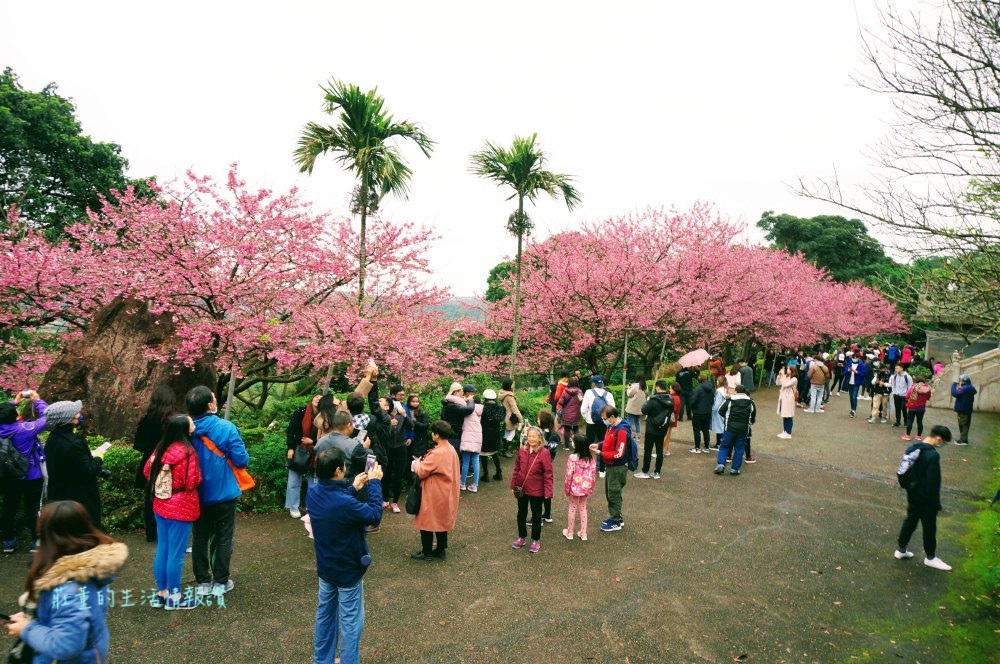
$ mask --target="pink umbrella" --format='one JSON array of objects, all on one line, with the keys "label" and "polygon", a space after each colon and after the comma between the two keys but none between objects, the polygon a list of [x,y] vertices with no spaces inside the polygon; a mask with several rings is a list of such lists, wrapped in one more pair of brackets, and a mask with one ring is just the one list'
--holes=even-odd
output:
[{"label": "pink umbrella", "polygon": [[699,348],[686,354],[679,359],[679,364],[683,367],[699,367],[706,361],[710,359],[710,354],[705,350]]}]

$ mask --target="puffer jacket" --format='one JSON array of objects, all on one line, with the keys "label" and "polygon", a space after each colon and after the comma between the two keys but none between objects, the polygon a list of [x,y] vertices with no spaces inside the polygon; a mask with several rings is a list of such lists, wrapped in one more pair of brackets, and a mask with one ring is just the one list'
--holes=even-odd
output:
[{"label": "puffer jacket", "polygon": [[[153,496],[153,510],[155,514],[168,519],[186,522],[194,522],[200,515],[200,503],[197,489],[202,479],[197,453],[180,442],[174,442],[168,447],[163,456],[163,464],[169,464],[172,477],[172,494],[170,498],[164,499]],[[155,454],[147,460],[144,470],[144,476],[149,479],[150,468]]]},{"label": "puffer jacket", "polygon": [[725,401],[718,411],[723,420],[726,432],[739,436],[749,436],[751,426],[756,420],[756,407],[754,401],[745,394],[737,393]]},{"label": "puffer jacket", "polygon": [[45,430],[47,424],[45,414],[48,405],[40,399],[34,402],[38,418],[33,421],[17,421],[7,424],[0,424],[0,438],[11,438],[14,446],[29,462],[25,480],[34,480],[42,478],[42,464],[45,460],[42,444],[37,436]]},{"label": "puffer jacket", "polygon": [[925,412],[927,404],[931,397],[932,389],[930,385],[926,383],[917,383],[910,389],[906,395],[906,407],[909,412]]},{"label": "puffer jacket", "polygon": [[[106,621],[111,592],[108,587],[128,556],[128,546],[118,542],[100,545],[80,553],[60,557],[32,584],[37,597],[37,611],[34,619],[27,624],[21,634],[22,640],[37,652],[32,662],[36,664],[47,664],[53,661],[69,664],[88,664],[96,662],[106,662],[110,639]],[[27,596],[22,596],[22,604],[27,603]]]},{"label": "puffer jacket", "polygon": [[563,392],[557,405],[561,410],[560,420],[563,425],[575,426],[579,423],[581,416],[581,409],[583,394],[579,387],[567,387]]},{"label": "puffer jacket", "polygon": [[467,401],[453,395],[449,395],[442,400],[441,419],[447,422],[452,428],[454,439],[460,439],[463,430],[465,419],[470,412],[474,409],[474,404],[471,400]]},{"label": "puffer jacket", "polygon": [[481,419],[484,407],[483,404],[475,404],[473,411],[466,416],[463,425],[460,443],[460,450],[463,452],[468,452],[477,454],[481,452],[483,444],[483,433]]}]

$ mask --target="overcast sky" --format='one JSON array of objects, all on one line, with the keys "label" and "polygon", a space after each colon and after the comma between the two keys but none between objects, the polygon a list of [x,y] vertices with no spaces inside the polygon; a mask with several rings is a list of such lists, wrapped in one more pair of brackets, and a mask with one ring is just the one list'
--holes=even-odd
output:
[{"label": "overcast sky", "polygon": [[865,148],[884,135],[892,115],[887,99],[858,88],[850,78],[864,71],[859,42],[862,28],[879,30],[870,0],[669,2],[509,1],[505,2],[226,2],[213,0],[160,2],[9,0],[0,4],[0,66],[12,66],[26,88],[36,90],[53,81],[75,104],[86,134],[121,145],[133,176],[153,175],[166,182],[190,169],[221,177],[234,160],[250,184],[285,189],[295,185],[320,209],[344,213],[354,179],[327,157],[310,176],[300,175],[290,157],[305,122],[325,121],[319,84],[334,77],[368,88],[376,85],[396,119],[417,120],[438,144],[430,160],[408,144],[402,150],[414,172],[410,200],[387,200],[383,214],[432,226],[441,237],[431,256],[436,279],[459,295],[482,294],[489,269],[516,249],[503,224],[513,207],[505,191],[468,173],[469,155],[487,140],[508,144],[514,135],[537,133],[551,170],[575,175],[583,203],[570,213],[560,201],[542,200],[530,213],[537,225],[536,237],[649,205],[684,208],[699,200],[713,203],[724,216],[753,224],[765,210],[809,216],[838,210],[796,196],[790,187],[799,178],[838,175],[843,183],[864,183],[871,175]]}]

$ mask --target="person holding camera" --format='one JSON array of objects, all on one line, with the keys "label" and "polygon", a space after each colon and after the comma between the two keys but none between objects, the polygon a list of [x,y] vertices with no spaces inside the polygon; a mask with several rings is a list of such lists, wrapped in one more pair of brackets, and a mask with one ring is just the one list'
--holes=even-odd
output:
[{"label": "person holding camera", "polygon": [[[28,528],[32,533],[32,551],[37,550],[38,538],[36,522],[40,507],[44,483],[42,469],[45,460],[43,448],[38,436],[46,427],[47,404],[41,400],[37,392],[32,390],[24,390],[16,395],[14,401],[0,403],[0,438],[9,438],[14,449],[27,461],[27,469],[22,479],[5,477],[2,487],[3,506],[0,515],[0,534],[4,554],[13,553],[17,548],[16,529],[16,519],[19,509],[23,506],[24,519]],[[18,410],[25,401],[31,401],[38,417],[33,421],[18,420]]]},{"label": "person holding camera", "polygon": [[60,401],[49,405],[46,415],[47,428],[51,431],[44,447],[49,478],[47,495],[50,501],[71,500],[78,502],[85,508],[92,523],[98,530],[102,530],[101,519],[101,505],[98,478],[107,478],[110,474],[103,466],[103,459],[93,455],[85,439],[75,431],[81,420],[82,401]]},{"label": "person holding camera", "polygon": [[[382,469],[377,463],[366,473],[360,473],[349,479],[346,474],[346,457],[341,449],[334,447],[318,452],[316,469],[318,482],[310,487],[307,497],[307,506],[311,521],[319,582],[318,605],[314,630],[314,662],[333,664],[339,643],[340,651],[339,662],[350,664],[359,662],[360,640],[364,625],[363,577],[372,561],[366,540],[366,527],[376,525],[381,521],[383,508],[381,487]],[[368,488],[366,501],[360,500],[360,491]]]}]

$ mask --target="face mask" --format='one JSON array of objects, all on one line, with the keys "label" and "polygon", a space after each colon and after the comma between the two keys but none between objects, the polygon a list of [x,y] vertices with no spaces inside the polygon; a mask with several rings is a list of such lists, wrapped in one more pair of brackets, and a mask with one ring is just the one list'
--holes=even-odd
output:
[{"label": "face mask", "polygon": [[611,422],[607,419],[602,418],[602,421],[605,426],[610,426]]}]

